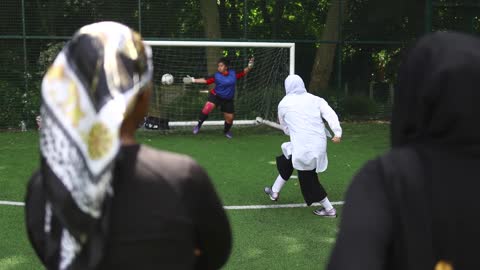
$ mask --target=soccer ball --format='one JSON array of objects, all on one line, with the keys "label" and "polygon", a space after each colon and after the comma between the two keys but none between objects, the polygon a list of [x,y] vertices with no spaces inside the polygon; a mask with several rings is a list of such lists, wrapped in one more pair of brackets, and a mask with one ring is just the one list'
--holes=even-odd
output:
[{"label": "soccer ball", "polygon": [[174,80],[174,79],[173,75],[172,75],[168,73],[167,73],[163,75],[161,80],[162,84],[166,85],[170,85],[173,84]]}]

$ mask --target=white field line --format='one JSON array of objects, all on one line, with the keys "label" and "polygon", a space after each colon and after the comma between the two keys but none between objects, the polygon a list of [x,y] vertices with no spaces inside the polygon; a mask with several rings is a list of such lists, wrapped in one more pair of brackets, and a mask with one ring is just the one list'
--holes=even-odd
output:
[{"label": "white field line", "polygon": [[[224,209],[229,210],[249,210],[268,209],[289,208],[299,208],[308,207],[305,203],[302,203],[298,204],[282,204],[260,205],[252,205],[230,206],[224,206]],[[17,206],[23,206],[26,205],[22,202],[4,201],[0,201],[0,205]],[[332,205],[343,205],[344,203],[343,201],[340,201],[336,202],[332,202]],[[315,203],[311,205],[314,206],[320,206],[320,204],[319,203]]]},{"label": "white field line", "polygon": [[[288,208],[300,208],[309,207],[304,203],[300,203],[302,204],[281,204],[261,205],[253,205],[233,206],[224,206],[224,209],[229,210],[250,210],[267,209]],[[334,205],[343,205],[344,203],[343,201],[339,201],[337,202],[331,202],[333,206]],[[321,206],[321,204],[319,203],[315,203],[310,206]]]},{"label": "white field line", "polygon": [[22,202],[5,201],[0,201],[0,205],[4,205],[17,206],[23,206],[26,205]]}]

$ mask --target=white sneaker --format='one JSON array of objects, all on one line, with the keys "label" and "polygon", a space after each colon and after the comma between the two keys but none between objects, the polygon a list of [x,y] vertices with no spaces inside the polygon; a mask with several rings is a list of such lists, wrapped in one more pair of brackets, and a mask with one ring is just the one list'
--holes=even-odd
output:
[{"label": "white sneaker", "polygon": [[268,196],[269,194],[269,198],[273,201],[277,201],[279,197],[279,193],[277,192],[273,192],[273,191],[270,187],[266,187],[265,186],[264,191]]},{"label": "white sneaker", "polygon": [[323,207],[313,211],[314,214],[318,216],[331,218],[335,218],[337,217],[335,208],[330,209],[332,210],[326,211]]}]

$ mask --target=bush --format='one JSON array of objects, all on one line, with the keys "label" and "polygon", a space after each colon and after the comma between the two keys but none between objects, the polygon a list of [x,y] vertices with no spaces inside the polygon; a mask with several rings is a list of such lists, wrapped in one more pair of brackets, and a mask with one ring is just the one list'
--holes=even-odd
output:
[{"label": "bush", "polygon": [[39,84],[32,84],[26,93],[24,89],[16,87],[11,83],[4,81],[0,81],[0,109],[0,129],[12,128],[13,129],[20,129],[20,121],[24,121],[28,129],[36,129],[36,124],[35,117],[39,114],[40,100],[40,95]]},{"label": "bush", "polygon": [[41,77],[43,77],[49,66],[53,63],[55,59],[62,49],[65,44],[65,42],[53,42],[47,44],[47,48],[45,50],[41,51],[37,61],[38,65],[37,66],[37,75]]},{"label": "bush", "polygon": [[23,95],[22,101],[23,107],[22,117],[26,124],[28,129],[37,129],[36,116],[40,115],[41,95],[41,84],[40,80],[35,82],[30,84],[29,88],[27,93]]},{"label": "bush", "polygon": [[344,110],[345,116],[350,117],[374,117],[377,112],[377,106],[375,102],[368,97],[364,96],[350,96],[345,98],[343,106]]},{"label": "bush", "polygon": [[23,91],[15,87],[11,84],[5,81],[0,81],[0,129],[9,128],[13,128],[18,129],[20,126],[20,122],[22,119],[22,109],[23,111],[22,97]]},{"label": "bush", "polygon": [[321,97],[325,99],[328,103],[330,107],[334,110],[341,120],[342,119],[343,119],[345,115],[345,105],[344,107],[345,100],[345,96],[337,91],[332,90],[328,90],[321,94]]}]

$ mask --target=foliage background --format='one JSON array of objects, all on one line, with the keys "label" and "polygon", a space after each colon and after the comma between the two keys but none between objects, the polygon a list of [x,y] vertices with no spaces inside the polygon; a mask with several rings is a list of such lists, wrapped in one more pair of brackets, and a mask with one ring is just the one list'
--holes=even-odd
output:
[{"label": "foliage background", "polygon": [[[338,103],[337,110],[344,111],[345,119],[356,115],[349,111],[342,102],[350,96],[366,96],[376,103],[374,113],[367,114],[369,118],[389,118],[391,97],[387,98],[396,79],[396,72],[403,55],[411,42],[427,32],[441,30],[455,30],[478,34],[480,30],[480,4],[474,0],[299,0],[295,1],[279,0],[138,0],[134,1],[118,0],[1,0],[0,5],[0,102],[2,110],[0,114],[0,129],[17,128],[21,119],[33,126],[32,115],[38,114],[39,83],[43,73],[65,41],[82,25],[105,20],[119,21],[139,31],[145,39],[154,40],[288,41],[296,43],[296,72],[303,77],[310,91]],[[353,106],[368,106],[360,111],[370,111],[370,105],[363,101]]]}]

